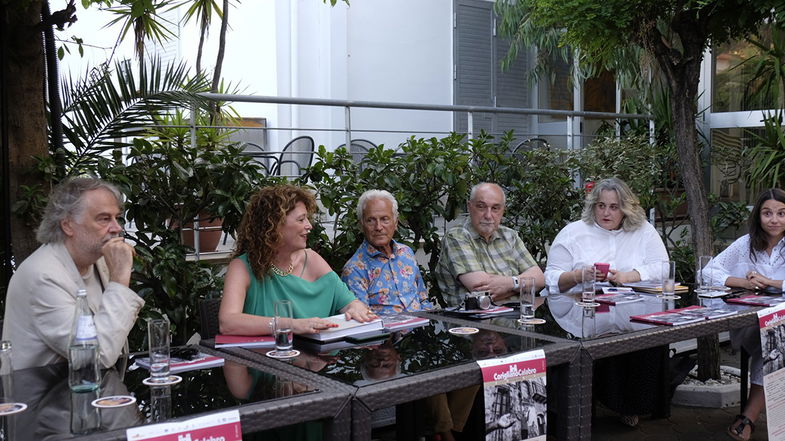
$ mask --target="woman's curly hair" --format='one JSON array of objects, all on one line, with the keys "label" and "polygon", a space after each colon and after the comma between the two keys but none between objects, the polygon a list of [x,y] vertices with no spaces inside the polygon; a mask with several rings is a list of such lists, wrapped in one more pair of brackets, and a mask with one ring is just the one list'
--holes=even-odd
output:
[{"label": "woman's curly hair", "polygon": [[304,204],[309,216],[313,214],[317,208],[315,198],[312,193],[305,189],[294,185],[282,184],[262,188],[252,197],[247,206],[238,230],[234,257],[247,253],[249,262],[255,277],[261,281],[270,271],[273,260],[281,239],[280,228],[285,224],[287,214],[295,208],[296,203],[300,202]]}]

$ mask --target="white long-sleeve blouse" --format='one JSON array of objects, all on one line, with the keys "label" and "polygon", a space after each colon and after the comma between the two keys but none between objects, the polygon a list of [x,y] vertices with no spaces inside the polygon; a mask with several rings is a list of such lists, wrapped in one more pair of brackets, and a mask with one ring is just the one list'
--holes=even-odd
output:
[{"label": "white long-sleeve blouse", "polygon": [[[557,283],[562,273],[599,262],[610,264],[610,268],[621,271],[637,270],[642,280],[662,280],[662,262],[668,260],[667,251],[659,235],[653,226],[645,222],[635,231],[607,230],[594,223],[589,223],[579,220],[566,225],[556,237],[550,249],[545,274],[546,285],[550,294],[560,293]],[[568,291],[569,292],[580,292],[580,283]]]},{"label": "white long-sleeve blouse", "polygon": [[785,238],[781,239],[774,247],[770,256],[764,251],[754,251],[754,261],[750,256],[750,239],[748,234],[739,238],[709,262],[703,273],[708,276],[712,285],[725,285],[729,277],[745,278],[748,271],[755,271],[766,277],[775,280],[785,280]]}]

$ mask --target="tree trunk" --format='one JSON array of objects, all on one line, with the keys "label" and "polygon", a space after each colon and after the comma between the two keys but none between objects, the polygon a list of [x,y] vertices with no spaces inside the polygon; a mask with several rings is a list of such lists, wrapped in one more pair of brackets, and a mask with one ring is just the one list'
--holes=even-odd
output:
[{"label": "tree trunk", "polygon": [[[704,185],[703,172],[699,156],[700,149],[696,139],[695,114],[695,104],[696,94],[691,90],[685,91],[671,84],[671,104],[676,142],[682,181],[686,192],[691,228],[691,237],[696,255],[713,255],[713,237],[709,222],[707,193]],[[697,79],[695,90],[697,89]]]},{"label": "tree trunk", "polygon": [[197,75],[201,73],[201,61],[204,43],[205,39],[206,29],[203,24],[200,30],[200,36],[196,60],[196,71]]},{"label": "tree trunk", "polygon": [[[8,109],[8,142],[10,171],[9,182],[9,190],[11,207],[22,195],[21,186],[42,185],[47,193],[46,182],[36,173],[34,155],[44,157],[49,155],[45,110],[44,80],[45,76],[42,33],[37,26],[40,22],[41,0],[26,2],[26,7],[8,4],[4,12],[2,27],[6,29],[4,38],[8,38],[8,57],[5,61],[6,70],[5,74]],[[15,216],[10,216],[13,257],[17,265],[36,249],[38,245],[35,239],[34,225],[30,225],[27,219],[20,219]]]},{"label": "tree trunk", "polygon": [[[670,24],[677,37],[672,35],[667,38],[660,33],[656,20],[642,25],[641,44],[653,55],[665,78],[671,94],[671,106],[675,141],[677,149],[680,172],[685,190],[690,221],[692,245],[696,256],[705,255],[713,255],[713,234],[710,227],[708,202],[696,133],[696,103],[701,63],[704,43],[708,37],[705,18],[690,10],[675,14]],[[720,378],[718,337],[715,335],[698,339],[698,375],[700,379]],[[671,45],[665,42],[677,38],[679,44]]]},{"label": "tree trunk", "polygon": [[[226,44],[226,35],[228,26],[229,0],[223,0],[223,12],[219,37],[219,44],[213,76],[211,88],[211,92],[216,93],[219,87]],[[210,104],[210,118],[211,124],[215,124],[219,113],[217,105],[217,102],[213,101]]]},{"label": "tree trunk", "polygon": [[[713,255],[713,235],[709,221],[709,210],[699,153],[700,149],[696,137],[695,117],[696,113],[695,103],[697,96],[699,57],[694,68],[686,67],[676,74],[690,75],[691,85],[683,89],[672,83],[671,88],[672,95],[671,103],[678,156],[682,179],[687,198],[693,247],[696,256]],[[719,342],[717,334],[698,338],[698,377],[701,382],[711,378],[720,379]]]},{"label": "tree trunk", "polygon": [[211,90],[213,93],[218,92],[218,88],[220,81],[223,61],[224,59],[226,43],[226,37],[228,25],[229,0],[223,0],[223,12],[219,37],[219,44],[214,71]]}]

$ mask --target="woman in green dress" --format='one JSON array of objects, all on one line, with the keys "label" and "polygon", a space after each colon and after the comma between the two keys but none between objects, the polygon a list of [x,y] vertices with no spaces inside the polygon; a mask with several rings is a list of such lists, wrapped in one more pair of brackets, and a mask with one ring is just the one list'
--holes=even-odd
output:
[{"label": "woman in green dress", "polygon": [[308,217],[318,209],[314,196],[303,188],[291,185],[277,185],[263,188],[253,196],[247,207],[239,229],[234,256],[228,267],[219,314],[220,330],[222,334],[239,335],[271,335],[275,300],[291,300],[294,319],[292,328],[295,334],[313,333],[336,325],[322,318],[344,312],[347,317],[363,322],[377,318],[366,305],[358,300],[319,254],[306,247],[307,237],[312,227]]}]

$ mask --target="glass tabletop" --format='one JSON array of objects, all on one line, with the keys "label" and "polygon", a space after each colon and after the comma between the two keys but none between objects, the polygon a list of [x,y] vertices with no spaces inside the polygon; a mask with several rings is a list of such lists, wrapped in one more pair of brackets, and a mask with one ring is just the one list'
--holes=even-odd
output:
[{"label": "glass tabletop", "polygon": [[[581,306],[577,295],[552,295],[537,299],[535,316],[544,319],[545,323],[531,326],[521,326],[518,322],[518,311],[493,318],[480,319],[478,323],[487,323],[512,329],[521,329],[545,336],[578,340],[591,340],[614,335],[625,334],[658,327],[654,324],[649,324],[630,320],[632,316],[655,313],[677,308],[688,306],[686,299],[678,302],[672,299],[664,299],[652,294],[637,294],[636,298],[615,304],[599,303],[593,307]],[[722,299],[700,299],[699,306],[719,307],[740,312],[748,311],[751,307],[726,303]]]},{"label": "glass tabletop", "polygon": [[[146,386],[141,381],[149,376],[149,372],[132,364],[125,371],[114,368],[103,371],[101,387],[94,392],[76,393],[69,390],[67,363],[15,371],[12,375],[10,388],[5,381],[3,394],[6,400],[25,404],[28,408],[16,414],[0,417],[1,432],[11,436],[4,439],[24,440],[61,439],[89,433],[121,429],[214,411],[226,410],[247,404],[274,400],[314,392],[314,388],[255,369],[247,365],[227,360],[223,366],[176,373],[183,381],[169,386]],[[111,396],[132,396],[136,401],[122,407],[98,408],[92,403],[97,399]],[[109,404],[132,400],[118,398],[103,402]]]},{"label": "glass tabletop", "polygon": [[469,329],[463,324],[454,322],[448,317],[430,320],[427,325],[394,332],[378,340],[355,344],[345,343],[342,348],[334,345],[318,345],[296,338],[295,345],[302,353],[288,362],[296,366],[314,371],[321,375],[350,385],[361,386],[399,378],[484,359],[540,348],[553,342],[533,337],[526,337],[477,328]]}]

